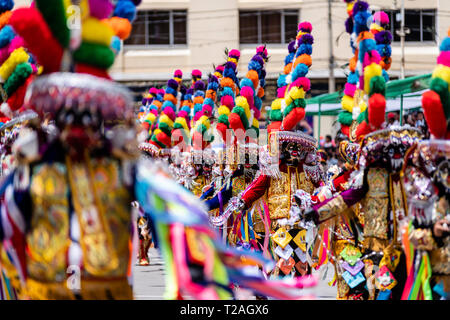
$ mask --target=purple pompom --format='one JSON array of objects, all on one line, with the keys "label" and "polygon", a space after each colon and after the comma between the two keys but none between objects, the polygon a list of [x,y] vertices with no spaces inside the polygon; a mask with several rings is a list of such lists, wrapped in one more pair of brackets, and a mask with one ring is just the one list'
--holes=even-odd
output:
[{"label": "purple pompom", "polygon": [[381,31],[375,34],[375,40],[377,44],[390,44],[392,41],[392,36],[390,32],[388,31]]},{"label": "purple pompom", "polygon": [[197,91],[198,90],[205,90],[205,85],[203,81],[199,80],[197,81],[196,81],[194,85],[194,89]]},{"label": "purple pompom", "polygon": [[354,26],[353,24],[353,20],[350,16],[345,22],[345,26],[346,30],[347,33],[352,34]]},{"label": "purple pompom", "polygon": [[253,55],[252,61],[258,62],[257,63],[261,66],[265,65],[264,64],[264,60],[262,56],[261,58],[261,55],[258,55],[258,54],[254,56]]},{"label": "purple pompom", "polygon": [[189,88],[187,91],[187,94],[193,95],[194,93],[194,89],[193,88]]},{"label": "purple pompom", "polygon": [[295,49],[295,45],[296,41],[294,40],[290,42],[288,46],[288,49],[289,53],[292,53],[296,51]]},{"label": "purple pompom", "polygon": [[354,4],[353,8],[352,12],[354,17],[358,12],[363,11],[367,11],[369,7],[368,3],[364,1],[358,1]]},{"label": "purple pompom", "polygon": [[314,43],[314,39],[312,35],[310,34],[305,34],[301,36],[300,41],[301,44],[308,44],[312,45]]},{"label": "purple pompom", "polygon": [[230,61],[225,64],[225,69],[232,69],[234,72],[236,69],[236,64]]},{"label": "purple pompom", "polygon": [[136,7],[140,5],[142,1],[143,0],[132,0],[132,1]]},{"label": "purple pompom", "polygon": [[176,80],[172,79],[170,79],[167,84],[168,86],[169,87],[175,90],[177,90],[178,86],[178,82]]}]

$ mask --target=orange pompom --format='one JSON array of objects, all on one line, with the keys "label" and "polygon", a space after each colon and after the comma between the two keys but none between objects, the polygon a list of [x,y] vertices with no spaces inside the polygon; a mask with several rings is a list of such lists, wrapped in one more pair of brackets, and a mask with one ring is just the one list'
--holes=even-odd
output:
[{"label": "orange pompom", "polygon": [[167,94],[167,92],[164,96],[164,100],[166,101],[170,101],[171,102],[175,105],[177,105],[177,99],[171,94]]},{"label": "orange pompom", "polygon": [[118,36],[121,40],[125,40],[129,38],[130,34],[131,34],[132,26],[129,20],[124,18],[116,17],[110,17],[112,18],[101,20],[110,26],[113,30],[116,36]]},{"label": "orange pompom", "polygon": [[234,89],[235,83],[234,85],[234,81],[230,78],[226,77],[227,78],[222,78],[220,82],[221,86],[224,87],[230,87]]},{"label": "orange pompom", "polygon": [[358,59],[356,55],[350,59],[349,64],[349,68],[351,72],[355,72],[356,70],[357,63]]},{"label": "orange pompom", "polygon": [[156,106],[157,106],[157,107],[159,111],[162,105],[162,102],[158,100],[155,100],[151,103]]},{"label": "orange pompom", "polygon": [[216,97],[216,92],[214,90],[210,89],[209,91],[208,89],[205,95],[205,98],[209,98],[215,101]]},{"label": "orange pompom", "polygon": [[368,116],[369,122],[374,128],[379,129],[384,121],[385,121],[386,100],[384,96],[378,93],[374,93],[369,99]]},{"label": "orange pompom", "polygon": [[258,87],[259,79],[258,73],[254,70],[249,70],[247,73],[246,77],[252,81],[253,83],[254,88],[256,88]]},{"label": "orange pompom", "polygon": [[297,57],[295,61],[294,66],[295,67],[300,63],[302,63],[308,66],[309,68],[312,64],[312,61],[311,56],[306,54],[303,54],[298,57]]},{"label": "orange pompom", "polygon": [[196,96],[195,98],[194,96],[193,103],[196,104],[202,104],[204,99],[202,99],[204,98],[200,96]]},{"label": "orange pompom", "polygon": [[267,130],[269,134],[274,131],[280,131],[281,126],[282,122],[280,121],[275,121],[271,123],[267,126]]},{"label": "orange pompom", "polygon": [[260,87],[258,90],[257,96],[260,98],[263,98],[265,93],[264,88]]},{"label": "orange pompom", "polygon": [[424,112],[425,119],[427,123],[431,133],[438,139],[442,138],[446,135],[447,129],[447,124],[442,103],[439,94],[431,90],[424,93],[422,97],[422,104]]},{"label": "orange pompom", "polygon": [[12,11],[6,11],[0,15],[0,29],[1,29],[10,22],[9,21],[9,20],[12,14]]},{"label": "orange pompom", "polygon": [[362,40],[370,39],[374,39],[374,34],[372,32],[368,31],[365,31],[361,33],[360,34],[357,39],[358,42]]},{"label": "orange pompom", "polygon": [[292,68],[292,63],[287,64],[284,68],[284,74],[286,74],[286,75],[290,73]]}]

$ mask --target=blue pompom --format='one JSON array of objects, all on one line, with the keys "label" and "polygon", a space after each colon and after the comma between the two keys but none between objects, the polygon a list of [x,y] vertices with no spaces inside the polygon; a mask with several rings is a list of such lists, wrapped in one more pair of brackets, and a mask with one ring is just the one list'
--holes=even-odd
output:
[{"label": "blue pompom", "polygon": [[372,17],[370,13],[367,11],[359,11],[354,17],[354,23],[355,21],[354,28],[355,32],[358,34],[364,31],[368,31],[369,30],[369,26],[368,21],[372,21]]},{"label": "blue pompom", "polygon": [[357,84],[358,80],[358,76],[355,72],[351,72],[348,76],[347,81],[348,83],[353,84]]},{"label": "blue pompom", "polygon": [[298,49],[297,52],[297,56],[302,55],[300,54],[304,54],[311,55],[312,53],[312,45],[308,44],[301,44]]},{"label": "blue pompom", "polygon": [[14,37],[15,37],[15,33],[13,29],[10,25],[5,25],[0,31],[0,48],[2,48],[9,44]]},{"label": "blue pompom", "polygon": [[262,100],[257,96],[255,97],[254,98],[254,103],[255,107],[259,110],[261,110],[262,104]]},{"label": "blue pompom", "polygon": [[372,39],[366,39],[362,41],[361,40],[360,46],[359,53],[358,57],[360,61],[363,61],[365,54],[366,53],[377,49],[376,42]]},{"label": "blue pompom", "polygon": [[246,78],[243,78],[240,83],[240,87],[242,88],[248,86],[254,89],[253,84],[253,83],[250,79]]},{"label": "blue pompom", "polygon": [[450,37],[446,37],[442,42],[440,46],[440,51],[450,51]]},{"label": "blue pompom", "polygon": [[234,97],[234,93],[232,89],[229,87],[225,87],[222,92],[222,96],[226,96],[225,95]]},{"label": "blue pompom", "polygon": [[290,54],[286,56],[284,61],[285,65],[286,65],[292,62],[294,58],[295,53],[294,55],[294,53],[290,53]]},{"label": "blue pompom", "polygon": [[209,105],[214,107],[214,100],[213,100],[210,98],[206,98],[204,101],[204,105]]},{"label": "blue pompom", "polygon": [[387,71],[383,69],[382,72],[382,76],[384,77],[386,84],[389,80],[389,76],[387,72],[385,72]]},{"label": "blue pompom", "polygon": [[217,90],[219,86],[220,85],[216,82],[212,82],[208,84],[208,88],[206,89],[211,90],[217,91]]},{"label": "blue pompom", "polygon": [[126,0],[120,0],[119,3],[118,1],[114,10],[113,16],[115,16],[127,19],[131,22],[135,21],[136,15],[136,7],[132,1]]},{"label": "blue pompom", "polygon": [[381,57],[390,57],[392,52],[390,45],[382,44],[378,45],[377,46],[377,50]]},{"label": "blue pompom", "polygon": [[257,61],[253,61],[253,60],[249,62],[248,66],[248,70],[254,70],[259,72],[260,69],[261,71],[261,66]]},{"label": "blue pompom", "polygon": [[277,81],[277,87],[279,88],[283,87],[287,85],[286,80],[286,75],[282,74],[283,75],[280,75]]},{"label": "blue pompom", "polygon": [[202,110],[203,106],[202,104],[195,104],[194,107],[194,114],[195,114],[200,111]]},{"label": "blue pompom", "polygon": [[168,87],[166,89],[166,93],[169,94],[171,94],[176,97],[177,95],[177,91],[172,88]]},{"label": "blue pompom", "polygon": [[302,63],[299,63],[294,70],[292,74],[292,81],[294,81],[299,78],[301,77],[305,77],[309,70],[308,66]]},{"label": "blue pompom", "polygon": [[166,100],[163,104],[161,108],[163,110],[168,107],[172,108],[175,112],[176,109],[174,104],[170,101]]},{"label": "blue pompom", "polygon": [[6,12],[4,11],[9,11],[13,9],[14,5],[14,1],[12,0],[0,0],[0,14]]},{"label": "blue pompom", "polygon": [[114,35],[111,41],[111,48],[115,54],[116,55],[120,52],[121,48],[121,41],[119,37],[115,36]]},{"label": "blue pompom", "polygon": [[186,111],[189,115],[191,110],[190,107],[187,105],[183,106],[182,106],[180,110],[182,111]]}]

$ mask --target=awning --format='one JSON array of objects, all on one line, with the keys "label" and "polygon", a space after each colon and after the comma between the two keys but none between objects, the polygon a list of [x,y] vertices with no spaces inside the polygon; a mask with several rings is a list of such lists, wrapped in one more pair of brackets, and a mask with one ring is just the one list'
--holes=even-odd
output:
[{"label": "awning", "polygon": [[[401,109],[405,110],[421,108],[421,97],[424,92],[428,90],[431,78],[431,74],[416,76],[400,80],[395,80],[388,82],[386,86],[387,112],[396,111]],[[320,95],[306,100],[306,115],[319,115],[319,106],[320,108],[320,115],[326,116],[327,115],[338,115],[342,109],[341,104],[341,100],[343,96],[343,90],[333,93]]]}]

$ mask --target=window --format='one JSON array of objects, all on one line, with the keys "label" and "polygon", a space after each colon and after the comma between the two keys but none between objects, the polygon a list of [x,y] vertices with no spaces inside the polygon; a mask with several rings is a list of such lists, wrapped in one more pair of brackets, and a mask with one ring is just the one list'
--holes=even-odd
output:
[{"label": "window", "polygon": [[[432,41],[434,42],[436,38],[436,9],[420,9],[418,10],[405,10],[405,28],[409,29],[410,33],[405,35],[405,41],[412,42]],[[401,21],[400,10],[383,10],[389,15],[390,21],[390,30],[393,36],[393,41],[400,41],[400,38],[396,31],[401,29],[400,28]]]},{"label": "window", "polygon": [[239,14],[240,44],[256,44],[263,43],[286,44],[295,39],[297,32],[299,14],[298,10],[283,10],[251,11],[241,10]]},{"label": "window", "polygon": [[187,44],[187,34],[186,30],[187,24],[187,10],[175,10],[173,11],[138,11],[137,17],[133,23],[133,31],[129,39],[125,40],[125,45],[183,45]]}]

